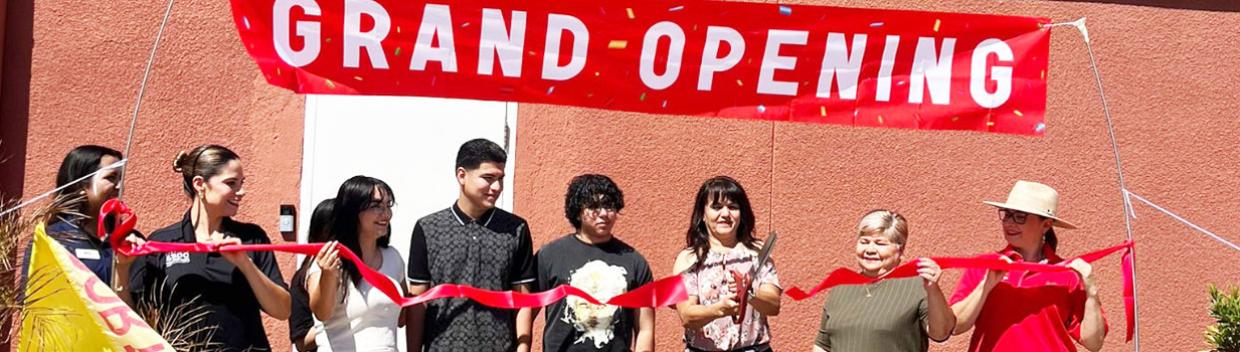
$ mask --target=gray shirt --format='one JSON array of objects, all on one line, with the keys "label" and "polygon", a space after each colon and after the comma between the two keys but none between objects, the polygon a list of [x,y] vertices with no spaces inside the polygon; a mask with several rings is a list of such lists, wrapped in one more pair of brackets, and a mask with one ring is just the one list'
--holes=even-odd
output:
[{"label": "gray shirt", "polygon": [[928,335],[926,331],[927,307],[925,290],[920,277],[885,280],[875,284],[838,286],[832,289],[825,303],[820,324],[820,330],[815,342],[817,346],[832,352],[867,351],[912,351],[923,352],[928,350]]}]

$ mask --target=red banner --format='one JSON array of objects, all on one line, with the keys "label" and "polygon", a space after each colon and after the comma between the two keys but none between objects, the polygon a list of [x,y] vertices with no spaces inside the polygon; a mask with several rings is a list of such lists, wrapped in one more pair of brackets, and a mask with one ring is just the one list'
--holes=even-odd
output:
[{"label": "red banner", "polygon": [[660,114],[678,114],[884,127],[981,131],[1037,135],[1044,132],[1049,31],[1043,18],[713,1],[656,1],[604,2],[532,0],[522,1],[457,0],[438,2],[395,0],[231,0],[234,17],[242,41],[270,83],[299,93],[425,96],[555,104]]}]

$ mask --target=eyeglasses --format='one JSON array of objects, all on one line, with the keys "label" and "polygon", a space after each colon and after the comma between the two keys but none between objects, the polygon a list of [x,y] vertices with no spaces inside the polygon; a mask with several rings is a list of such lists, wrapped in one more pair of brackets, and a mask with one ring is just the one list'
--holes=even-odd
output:
[{"label": "eyeglasses", "polygon": [[588,217],[601,217],[605,215],[609,215],[614,216],[619,215],[619,210],[617,209],[605,207],[601,207],[599,208],[589,208],[585,209],[585,212]]},{"label": "eyeglasses", "polygon": [[1022,225],[1026,223],[1030,214],[1024,212],[1016,211],[1005,209],[999,209],[999,217],[1001,222],[1005,222],[1009,219],[1016,224]]},{"label": "eyeglasses", "polygon": [[395,204],[389,203],[375,202],[371,201],[362,211],[378,211],[382,212],[384,211],[391,212]]}]

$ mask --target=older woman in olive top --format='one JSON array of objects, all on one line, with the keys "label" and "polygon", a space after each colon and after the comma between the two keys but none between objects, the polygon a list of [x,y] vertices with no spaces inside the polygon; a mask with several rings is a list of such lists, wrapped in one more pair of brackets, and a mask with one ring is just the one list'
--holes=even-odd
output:
[{"label": "older woman in olive top", "polygon": [[[942,269],[933,261],[922,257],[918,263],[918,277],[885,280],[870,284],[841,286],[832,289],[825,303],[814,351],[927,351],[930,338],[940,343],[948,338],[955,323],[955,318],[938,283]],[[860,272],[867,277],[881,278],[900,265],[908,234],[907,220],[899,214],[888,210],[875,210],[864,216],[858,225],[855,252]]]}]

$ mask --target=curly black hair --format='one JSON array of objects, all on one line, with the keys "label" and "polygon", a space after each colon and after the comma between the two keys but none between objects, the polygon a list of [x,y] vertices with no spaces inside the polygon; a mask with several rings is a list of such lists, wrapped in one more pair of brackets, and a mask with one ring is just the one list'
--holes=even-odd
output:
[{"label": "curly black hair", "polygon": [[623,193],[615,183],[607,176],[596,174],[583,174],[572,179],[565,196],[565,216],[575,229],[581,229],[580,215],[583,210],[605,208],[620,211],[624,206],[624,198]]}]

